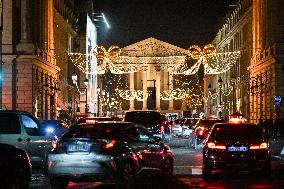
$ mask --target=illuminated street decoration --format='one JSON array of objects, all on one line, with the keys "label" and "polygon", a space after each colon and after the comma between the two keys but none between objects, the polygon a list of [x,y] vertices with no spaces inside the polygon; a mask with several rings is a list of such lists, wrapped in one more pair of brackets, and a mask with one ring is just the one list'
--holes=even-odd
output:
[{"label": "illuminated street decoration", "polygon": [[236,62],[240,54],[240,51],[221,53],[217,53],[215,48],[212,44],[208,44],[202,49],[198,46],[196,45],[190,46],[189,50],[189,54],[193,59],[197,59],[198,61],[189,69],[184,72],[184,74],[188,75],[192,75],[196,73],[202,63],[204,66],[204,74],[218,74],[223,73],[229,70]]},{"label": "illuminated street decoration", "polygon": [[112,61],[113,59],[117,59],[121,51],[119,47],[114,45],[111,45],[107,51],[103,46],[96,46],[93,51],[94,54],[98,61],[97,70],[97,74],[104,74],[107,69],[109,69],[112,73],[119,74],[120,74],[119,70],[115,67]]},{"label": "illuminated street decoration", "polygon": [[75,53],[68,53],[68,55],[71,61],[78,69],[84,73],[89,74],[95,74],[95,71],[91,69],[91,64],[93,57],[91,54]]},{"label": "illuminated street decoration", "polygon": [[137,90],[126,90],[116,89],[116,92],[118,92],[119,96],[122,98],[126,100],[134,100],[136,99],[138,101],[142,101],[147,99],[149,95],[148,93],[146,94],[142,93],[144,92],[140,90],[135,91]]}]

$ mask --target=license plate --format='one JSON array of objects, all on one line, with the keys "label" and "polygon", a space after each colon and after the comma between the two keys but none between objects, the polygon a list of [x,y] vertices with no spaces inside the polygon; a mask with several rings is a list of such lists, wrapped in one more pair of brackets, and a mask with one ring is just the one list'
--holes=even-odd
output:
[{"label": "license plate", "polygon": [[230,146],[232,147],[228,147],[228,151],[248,151],[248,148],[243,146],[239,147],[238,147]]},{"label": "license plate", "polygon": [[68,145],[68,152],[88,152],[90,148],[89,149],[89,145],[77,144],[73,144],[75,145]]}]

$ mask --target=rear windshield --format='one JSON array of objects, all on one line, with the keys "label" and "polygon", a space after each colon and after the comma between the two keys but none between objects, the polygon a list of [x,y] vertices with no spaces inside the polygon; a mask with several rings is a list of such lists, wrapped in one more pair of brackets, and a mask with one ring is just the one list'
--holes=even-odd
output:
[{"label": "rear windshield", "polygon": [[113,124],[107,123],[109,124],[103,123],[99,123],[101,124],[93,124],[79,125],[73,128],[61,137],[61,139],[76,138],[85,138],[104,139],[116,139],[117,134],[124,128],[131,125],[132,124],[124,123],[119,123]]},{"label": "rear windshield", "polygon": [[206,128],[210,128],[216,123],[223,123],[226,121],[222,120],[199,120],[199,126],[205,127]]},{"label": "rear windshield", "polygon": [[211,139],[214,140],[230,140],[234,139],[243,140],[249,140],[262,139],[262,135],[260,129],[255,125],[244,124],[236,125],[223,124],[221,125],[215,125],[212,131],[211,135]]},{"label": "rear windshield", "polygon": [[129,122],[133,122],[139,124],[146,125],[144,126],[151,125],[156,125],[161,123],[162,121],[161,114],[158,112],[127,112],[125,116],[125,121]]}]

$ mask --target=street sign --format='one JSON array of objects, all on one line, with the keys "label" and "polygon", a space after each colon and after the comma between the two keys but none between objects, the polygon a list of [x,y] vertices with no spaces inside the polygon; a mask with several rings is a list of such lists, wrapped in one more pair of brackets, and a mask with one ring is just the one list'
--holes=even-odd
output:
[{"label": "street sign", "polygon": [[276,103],[277,102],[281,102],[281,96],[274,96],[274,102]]},{"label": "street sign", "polygon": [[280,108],[281,106],[281,96],[274,96],[274,100],[275,108]]}]

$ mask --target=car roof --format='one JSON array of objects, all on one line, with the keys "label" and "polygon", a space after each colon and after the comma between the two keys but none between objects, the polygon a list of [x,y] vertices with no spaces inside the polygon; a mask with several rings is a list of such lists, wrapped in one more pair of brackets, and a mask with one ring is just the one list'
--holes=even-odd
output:
[{"label": "car roof", "polygon": [[88,126],[93,125],[93,126],[104,125],[108,125],[112,127],[116,127],[118,125],[122,127],[134,126],[135,127],[143,127],[142,125],[131,122],[119,121],[99,121],[99,122],[84,124],[80,123],[75,125],[75,127],[86,127],[88,124]]}]

